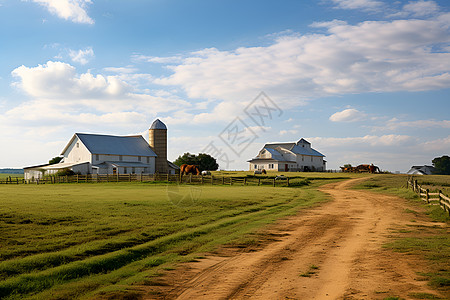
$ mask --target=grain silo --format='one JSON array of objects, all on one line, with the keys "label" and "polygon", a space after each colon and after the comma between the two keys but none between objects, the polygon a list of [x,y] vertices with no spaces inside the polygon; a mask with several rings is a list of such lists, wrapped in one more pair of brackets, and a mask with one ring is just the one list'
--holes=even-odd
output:
[{"label": "grain silo", "polygon": [[155,163],[155,172],[162,174],[168,174],[167,149],[167,127],[163,122],[158,119],[156,119],[152,124],[149,130],[149,145],[157,155]]}]

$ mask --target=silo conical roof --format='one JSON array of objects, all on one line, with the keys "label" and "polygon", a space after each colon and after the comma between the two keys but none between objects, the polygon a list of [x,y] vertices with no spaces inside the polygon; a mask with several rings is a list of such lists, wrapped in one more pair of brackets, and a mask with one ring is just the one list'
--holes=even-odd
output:
[{"label": "silo conical roof", "polygon": [[156,119],[152,124],[150,128],[150,130],[155,129],[160,129],[167,130],[167,128],[165,124],[161,121],[158,119]]}]

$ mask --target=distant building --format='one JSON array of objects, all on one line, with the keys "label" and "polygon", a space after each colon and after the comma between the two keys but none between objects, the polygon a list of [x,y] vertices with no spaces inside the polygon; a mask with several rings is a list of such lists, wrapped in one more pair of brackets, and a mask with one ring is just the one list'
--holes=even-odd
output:
[{"label": "distant building", "polygon": [[141,135],[135,136],[120,136],[92,134],[75,133],[62,152],[63,159],[57,164],[45,164],[34,166],[24,168],[24,179],[29,180],[39,178],[45,175],[51,175],[56,173],[61,170],[69,169],[76,173],[83,174],[139,174],[143,173],[152,174],[156,172],[161,173],[170,173],[175,174],[178,167],[167,161],[167,127],[158,119],[153,122],[149,130],[150,140],[148,144]]},{"label": "distant building", "polygon": [[249,168],[251,171],[265,169],[265,170],[288,171],[326,171],[326,162],[324,159],[325,156],[316,150],[312,148],[309,142],[302,138],[298,142],[284,143],[273,143],[265,144],[256,157],[248,161],[249,163]]},{"label": "distant building", "polygon": [[422,166],[412,166],[411,169],[405,174],[412,175],[432,175],[435,170],[436,169],[432,166],[429,166],[426,165]]}]

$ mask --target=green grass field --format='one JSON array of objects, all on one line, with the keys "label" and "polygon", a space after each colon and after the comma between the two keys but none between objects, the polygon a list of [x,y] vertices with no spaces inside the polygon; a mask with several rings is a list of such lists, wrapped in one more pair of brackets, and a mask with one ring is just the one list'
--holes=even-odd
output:
[{"label": "green grass field", "polygon": [[91,298],[100,293],[121,291],[128,284],[143,282],[176,262],[195,259],[198,253],[213,250],[217,245],[231,243],[235,245],[258,242],[250,233],[281,217],[295,213],[300,209],[326,200],[325,196],[309,187],[295,188],[260,186],[189,186],[137,183],[106,183],[102,184],[0,185],[0,299],[50,299]]}]

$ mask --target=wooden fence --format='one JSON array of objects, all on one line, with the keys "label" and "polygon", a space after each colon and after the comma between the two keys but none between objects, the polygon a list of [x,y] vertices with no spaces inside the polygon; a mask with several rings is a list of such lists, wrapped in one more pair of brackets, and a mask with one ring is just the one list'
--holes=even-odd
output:
[{"label": "wooden fence", "polygon": [[225,185],[241,185],[245,186],[250,185],[256,185],[285,186],[298,185],[298,180],[306,180],[302,177],[286,177],[281,179],[277,179],[274,177],[268,177],[264,176],[258,177],[238,177],[216,176],[188,175],[152,174],[112,174],[104,175],[91,174],[87,175],[55,176],[47,176],[40,179],[26,180],[22,178],[11,178],[11,177],[0,180],[0,184],[47,184],[70,183],[93,183],[116,182],[164,182],[171,183],[194,184]]},{"label": "wooden fence", "polygon": [[417,193],[422,200],[426,202],[430,205],[440,205],[440,207],[450,215],[450,197],[447,196],[443,194],[441,190],[440,191],[431,193],[428,189],[423,188],[418,184],[417,180],[412,179],[414,178],[409,178],[407,182],[407,187],[412,189],[413,191]]}]

